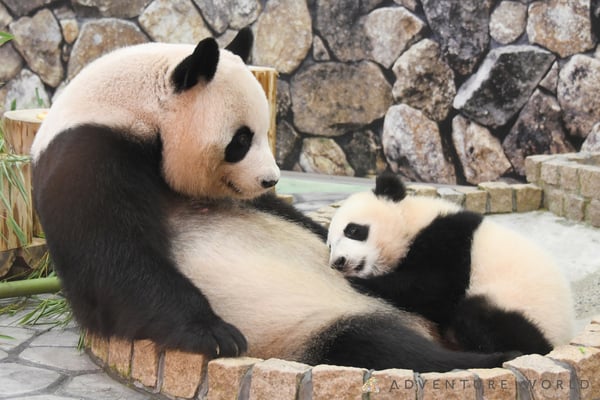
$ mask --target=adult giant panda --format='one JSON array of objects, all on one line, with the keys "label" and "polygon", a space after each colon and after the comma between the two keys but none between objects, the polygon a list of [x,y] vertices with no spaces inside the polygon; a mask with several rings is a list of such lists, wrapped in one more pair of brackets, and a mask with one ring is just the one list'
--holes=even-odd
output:
[{"label": "adult giant panda", "polygon": [[464,210],[454,203],[438,198],[406,195],[405,187],[395,174],[387,173],[377,177],[374,191],[355,194],[346,200],[333,216],[329,230],[330,265],[344,274],[360,290],[377,295],[404,309],[419,313],[439,324],[444,337],[463,349],[485,352],[515,350],[527,353],[548,353],[554,345],[566,343],[572,336],[573,308],[569,284],[550,257],[526,238],[478,214]]},{"label": "adult giant panda", "polygon": [[74,78],[53,105],[32,146],[34,199],[55,265],[78,322],[92,333],[138,339],[148,337],[164,347],[204,353],[210,357],[246,354],[262,358],[275,357],[311,363],[328,363],[376,368],[399,367],[424,371],[496,366],[514,353],[482,354],[450,351],[432,342],[426,321],[354,290],[341,275],[326,268],[328,257],[324,229],[266,192],[278,182],[279,172],[267,142],[269,122],[268,104],[262,88],[245,65],[252,41],[251,32],[244,28],[226,49],[219,50],[213,38],[204,39],[196,46],[168,44],[146,44],[118,50],[93,62]]}]

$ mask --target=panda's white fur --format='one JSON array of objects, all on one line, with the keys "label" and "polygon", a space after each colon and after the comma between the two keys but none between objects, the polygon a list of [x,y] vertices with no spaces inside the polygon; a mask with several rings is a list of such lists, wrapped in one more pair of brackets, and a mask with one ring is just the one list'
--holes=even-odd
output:
[{"label": "panda's white fur", "polygon": [[[472,234],[470,245],[470,277],[465,297],[484,296],[495,306],[503,310],[516,311],[522,314],[537,325],[552,345],[565,344],[572,337],[574,316],[572,296],[569,284],[552,258],[538,246],[526,237],[484,217]],[[347,276],[368,280],[374,277],[383,276],[403,267],[403,263],[417,236],[436,219],[441,216],[457,214],[465,210],[452,202],[439,198],[419,196],[408,196],[396,201],[373,192],[356,193],[346,199],[333,216],[329,229],[328,240],[330,247],[330,265],[335,266]],[[362,242],[345,237],[344,231],[350,222],[368,227],[368,237]],[[444,243],[419,243],[425,252],[435,253]],[[428,276],[423,271],[421,284],[427,286]],[[444,232],[438,239],[448,238],[454,232]]]},{"label": "panda's white fur", "polygon": [[[73,79],[57,99],[41,127],[32,146],[32,156],[36,159],[41,151],[46,148],[54,137],[66,129],[81,124],[106,124],[126,130],[139,139],[148,139],[161,132],[164,149],[164,172],[167,182],[177,191],[192,196],[200,196],[252,198],[264,192],[260,180],[279,180],[279,170],[271,153],[266,133],[270,122],[266,97],[253,95],[263,89],[241,59],[227,50],[220,50],[220,58],[214,78],[207,84],[202,82],[178,96],[173,96],[169,78],[180,61],[194,51],[194,45],[155,43],[149,43],[120,49],[91,63]],[[220,149],[230,141],[230,133],[243,124],[247,124],[251,130],[257,133],[249,153],[239,164],[233,167],[222,162]],[[239,193],[232,192],[223,182],[230,182],[239,189]],[[136,71],[124,80],[123,71]],[[211,172],[207,174],[197,174],[198,170]],[[239,83],[232,87],[231,81]]]},{"label": "panda's white fur", "polygon": [[[298,226],[282,223],[281,219],[267,214],[239,208],[226,211],[226,218],[209,205],[203,205],[205,215],[190,220],[188,215],[184,215],[177,223],[176,251],[178,264],[184,274],[194,282],[210,300],[217,314],[238,327],[248,339],[250,355],[263,358],[276,357],[299,361],[314,332],[319,332],[343,316],[392,312],[391,307],[378,300],[358,294],[337,272],[322,267],[327,265],[328,250],[322,240]],[[412,318],[421,333],[427,333],[428,326]],[[250,232],[240,226],[252,227]]]},{"label": "panda's white fur", "polygon": [[219,50],[214,39],[204,39],[197,46],[146,44],[115,51],[91,63],[69,84],[52,107],[33,144],[34,199],[56,267],[77,320],[91,333],[135,339],[150,338],[163,347],[223,356],[247,355],[378,368],[400,367],[426,371],[498,365],[513,354],[483,354],[449,351],[431,340],[431,326],[427,321],[353,289],[341,275],[327,269],[326,230],[266,191],[279,179],[279,172],[267,142],[268,108],[263,90],[241,59],[248,55],[251,32],[245,28],[226,49]]}]

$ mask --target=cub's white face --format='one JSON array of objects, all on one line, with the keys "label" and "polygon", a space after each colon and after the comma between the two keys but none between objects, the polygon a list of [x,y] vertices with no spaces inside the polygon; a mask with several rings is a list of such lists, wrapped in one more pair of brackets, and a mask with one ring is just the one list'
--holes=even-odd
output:
[{"label": "cub's white face", "polygon": [[348,277],[368,277],[384,274],[392,268],[397,254],[391,254],[389,242],[393,236],[390,228],[394,225],[394,221],[389,219],[392,203],[380,200],[371,192],[352,194],[336,212],[332,219],[329,229],[327,243],[330,248],[330,266],[338,270]]},{"label": "cub's white face", "polygon": [[385,196],[378,196],[371,192],[364,192],[351,195],[335,213],[331,222],[328,235],[328,244],[330,248],[330,266],[341,271],[344,275],[364,278],[386,274],[394,269],[407,254],[414,239],[421,230],[428,225],[439,215],[456,212],[461,208],[457,205],[441,199],[417,196],[406,196],[397,201]]}]

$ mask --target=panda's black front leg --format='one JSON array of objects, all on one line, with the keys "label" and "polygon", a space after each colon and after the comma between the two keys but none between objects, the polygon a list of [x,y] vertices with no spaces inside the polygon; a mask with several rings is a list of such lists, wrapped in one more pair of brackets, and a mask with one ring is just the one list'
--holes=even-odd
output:
[{"label": "panda's black front leg", "polygon": [[250,204],[258,210],[282,217],[301,226],[317,235],[322,240],[325,242],[327,238],[327,229],[302,213],[292,205],[277,197],[274,193],[269,192],[252,200]]},{"label": "panda's black front leg", "polygon": [[160,142],[131,142],[125,133],[101,126],[83,125],[61,133],[35,161],[33,171],[34,201],[44,229],[51,257],[75,316],[80,325],[91,333],[107,337],[114,336],[130,339],[149,338],[162,347],[203,353],[210,357],[239,355],[247,349],[246,339],[238,329],[224,321],[214,312],[207,299],[178,269],[171,248],[172,237],[167,224],[167,211],[179,201],[162,179],[160,169]]}]

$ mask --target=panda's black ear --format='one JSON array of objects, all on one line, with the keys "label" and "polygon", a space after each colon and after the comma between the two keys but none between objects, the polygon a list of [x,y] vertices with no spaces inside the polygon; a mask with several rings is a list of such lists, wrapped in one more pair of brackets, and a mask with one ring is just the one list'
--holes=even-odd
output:
[{"label": "panda's black ear", "polygon": [[219,49],[217,43],[214,38],[206,38],[199,42],[192,54],[179,63],[172,73],[171,80],[174,86],[176,92],[182,92],[194,86],[202,79],[208,82],[214,77],[219,59]]},{"label": "panda's black ear", "polygon": [[376,184],[374,192],[377,197],[381,197],[396,202],[400,201],[406,197],[406,189],[404,185],[398,177],[394,174],[392,172],[386,171],[376,178]]},{"label": "panda's black ear", "polygon": [[254,39],[252,31],[249,27],[245,27],[239,31],[235,37],[225,48],[226,49],[239,56],[247,64],[252,48]]}]

